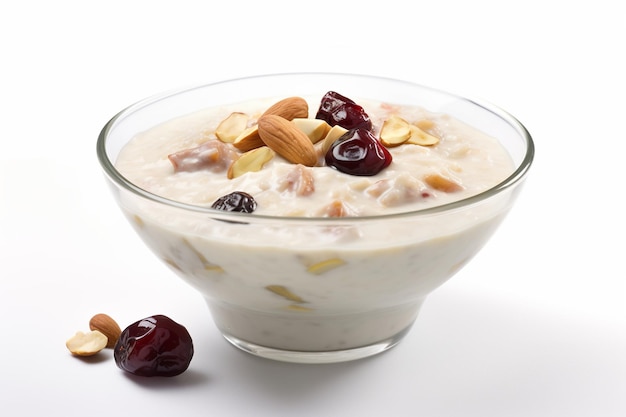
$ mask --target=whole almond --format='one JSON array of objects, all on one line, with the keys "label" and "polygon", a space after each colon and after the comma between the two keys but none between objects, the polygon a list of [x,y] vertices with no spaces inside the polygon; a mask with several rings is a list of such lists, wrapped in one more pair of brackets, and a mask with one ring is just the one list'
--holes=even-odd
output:
[{"label": "whole almond", "polygon": [[308,103],[302,97],[289,97],[277,102],[271,106],[263,113],[261,117],[268,115],[273,115],[280,116],[290,121],[296,118],[306,118],[309,116]]},{"label": "whole almond", "polygon": [[293,124],[285,118],[274,115],[265,115],[259,119],[258,124],[259,134],[264,143],[278,154],[290,162],[307,166],[316,166],[318,159],[314,146],[308,137]]},{"label": "whole almond", "polygon": [[[274,115],[282,117],[290,121],[296,118],[308,118],[308,103],[303,98],[297,97],[289,97],[275,103],[267,109],[261,116]],[[265,145],[259,135],[257,126],[255,125],[243,131],[233,142],[234,147],[243,152],[245,152]]]},{"label": "whole almond", "polygon": [[108,348],[113,348],[120,336],[121,330],[119,326],[116,321],[109,316],[105,314],[97,314],[93,316],[89,322],[89,326],[92,331],[96,330],[100,332],[106,336],[108,340],[106,346]]}]

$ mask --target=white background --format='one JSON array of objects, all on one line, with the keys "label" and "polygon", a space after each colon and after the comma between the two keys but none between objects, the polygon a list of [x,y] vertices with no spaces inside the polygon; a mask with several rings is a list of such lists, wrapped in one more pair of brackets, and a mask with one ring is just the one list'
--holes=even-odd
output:
[{"label": "white background", "polygon": [[[346,416],[582,416],[609,417],[626,415],[626,297],[624,266],[626,67],[626,14],[610,1],[432,1],[428,2],[374,1],[116,1],[96,2],[60,0],[5,2],[0,7],[0,384],[2,415],[21,416]],[[399,346],[376,358],[338,365],[311,366],[276,363],[248,356],[226,344],[215,328],[202,298],[157,261],[133,233],[114,204],[95,157],[95,142],[100,129],[115,113],[131,103],[164,90],[260,73],[322,71],[370,74],[402,79],[492,102],[514,114],[526,125],[537,143],[536,161],[518,203],[492,241],[470,265],[427,300],[414,329]],[[106,311],[124,325],[151,314],[164,313],[186,325],[194,338],[196,354],[187,373],[172,379],[136,379],[117,369],[109,350],[90,361],[72,357],[63,344],[76,330],[86,330],[90,316]]]}]

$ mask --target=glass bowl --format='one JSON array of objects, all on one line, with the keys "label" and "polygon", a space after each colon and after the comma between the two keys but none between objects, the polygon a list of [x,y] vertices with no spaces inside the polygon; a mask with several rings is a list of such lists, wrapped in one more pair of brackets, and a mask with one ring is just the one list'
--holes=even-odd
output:
[{"label": "glass bowl", "polygon": [[[377,77],[347,74],[302,73],[268,75],[238,79],[173,91],[143,100],[121,111],[105,125],[98,138],[97,155],[117,203],[135,230],[154,254],[201,294],[206,299],[214,324],[228,341],[242,350],[265,358],[300,363],[325,363],[347,361],[378,354],[397,344],[410,329],[427,295],[451,277],[479,251],[497,228],[514,203],[533,160],[534,146],[530,135],[521,123],[501,109],[444,92],[407,82]],[[462,200],[412,212],[363,217],[301,218],[226,212],[170,200],[149,192],[126,179],[114,166],[119,152],[132,137],[165,121],[210,107],[236,103],[256,98],[321,95],[330,90],[339,91],[349,97],[365,97],[391,103],[416,105],[454,117],[499,140],[510,154],[514,166],[508,177],[490,189]]]}]

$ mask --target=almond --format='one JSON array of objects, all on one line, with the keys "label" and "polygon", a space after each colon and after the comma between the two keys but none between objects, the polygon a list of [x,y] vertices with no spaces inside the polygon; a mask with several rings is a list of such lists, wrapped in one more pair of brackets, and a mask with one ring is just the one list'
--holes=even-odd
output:
[{"label": "almond", "polygon": [[268,115],[273,115],[280,116],[290,121],[296,118],[306,118],[309,116],[308,103],[302,97],[289,97],[277,102],[268,108],[261,117]]},{"label": "almond", "polygon": [[258,125],[259,134],[264,143],[278,154],[290,162],[307,166],[315,166],[318,160],[314,146],[307,136],[288,120],[280,116],[272,115],[266,115],[259,118]]},{"label": "almond", "polygon": [[342,201],[338,200],[335,200],[321,209],[320,215],[323,217],[343,217],[354,216],[354,210]]},{"label": "almond", "polygon": [[431,146],[437,144],[440,139],[426,132],[416,125],[412,124],[410,126],[411,133],[410,136],[406,142],[407,143],[419,145],[424,146]]},{"label": "almond", "polygon": [[71,353],[78,356],[92,356],[104,349],[107,345],[107,338],[104,334],[97,330],[96,330],[85,333],[78,331],[73,337],[72,337],[66,341],[66,346]]},{"label": "almond", "polygon": [[316,275],[320,275],[330,270],[338,267],[345,264],[345,261],[339,258],[331,258],[311,265],[307,268],[307,272]]},{"label": "almond", "polygon": [[266,146],[262,146],[251,150],[243,154],[236,160],[230,166],[227,173],[229,180],[240,176],[248,172],[253,172],[260,171],[266,163],[272,159],[275,154],[273,150]]},{"label": "almond", "polygon": [[414,123],[414,125],[425,131],[431,130],[435,127],[435,123],[431,120],[427,119],[421,119]]},{"label": "almond", "polygon": [[321,151],[324,156],[328,151],[334,142],[336,141],[348,131],[348,130],[338,125],[334,125],[326,135],[322,143],[321,147]]},{"label": "almond", "polygon": [[327,135],[331,128],[331,126],[325,121],[320,119],[304,118],[294,118],[292,121],[296,127],[308,136],[312,143],[316,143],[323,139]]},{"label": "almond", "polygon": [[106,348],[113,348],[117,342],[121,334],[121,330],[119,326],[116,321],[109,316],[105,314],[97,314],[93,316],[89,322],[89,326],[92,331],[98,331],[105,335],[107,338]]},{"label": "almond", "polygon": [[290,301],[298,303],[304,303],[304,300],[302,298],[295,294],[285,287],[281,285],[268,285],[264,288],[275,294],[285,298]]},{"label": "almond", "polygon": [[215,134],[218,139],[226,143],[231,143],[247,128],[248,118],[246,114],[239,112],[232,112],[226,119],[222,120],[216,129]]},{"label": "almond", "polygon": [[402,118],[394,115],[383,122],[380,134],[380,139],[383,144],[388,147],[391,147],[400,145],[407,141],[411,136],[411,130],[408,122]]},{"label": "almond", "polygon": [[424,181],[431,187],[437,190],[442,191],[447,193],[460,191],[464,188],[461,185],[451,179],[445,177],[439,174],[430,174],[424,177]]},{"label": "almond", "polygon": [[259,126],[255,125],[251,127],[244,130],[233,142],[233,146],[242,152],[246,152],[251,150],[265,145],[261,139],[258,132],[258,127]]}]

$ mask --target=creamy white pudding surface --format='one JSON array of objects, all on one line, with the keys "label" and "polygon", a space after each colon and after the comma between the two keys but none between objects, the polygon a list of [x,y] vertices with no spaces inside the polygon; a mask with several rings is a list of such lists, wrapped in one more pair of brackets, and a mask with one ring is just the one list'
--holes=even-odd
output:
[{"label": "creamy white pudding surface", "polygon": [[[210,109],[172,120],[136,136],[120,153],[115,166],[128,180],[150,192],[173,200],[200,206],[210,206],[216,199],[233,191],[244,191],[253,196],[258,204],[256,214],[288,216],[324,217],[337,215],[339,204],[342,215],[353,216],[376,215],[415,210],[443,204],[477,194],[501,182],[512,172],[511,158],[498,141],[446,115],[431,113],[419,107],[395,106],[389,104],[363,100],[359,101],[371,118],[374,134],[379,135],[384,122],[393,115],[400,117],[413,125],[426,126],[423,130],[440,140],[433,146],[424,146],[407,143],[387,148],[393,157],[391,164],[375,176],[358,176],[345,174],[325,165],[322,151],[323,139],[314,144],[320,160],[317,167],[306,167],[289,162],[276,153],[261,169],[232,179],[226,175],[231,162],[243,154],[230,144],[225,145],[234,153],[203,169],[176,172],[168,155],[195,148],[210,141],[218,141],[215,132],[219,124],[235,111],[248,115],[248,126],[254,125],[260,114],[276,100],[268,99]],[[427,178],[442,178],[457,186],[451,193],[436,184],[429,184]],[[308,97],[310,117],[314,117],[320,100]],[[302,192],[306,180],[313,191]]]}]

